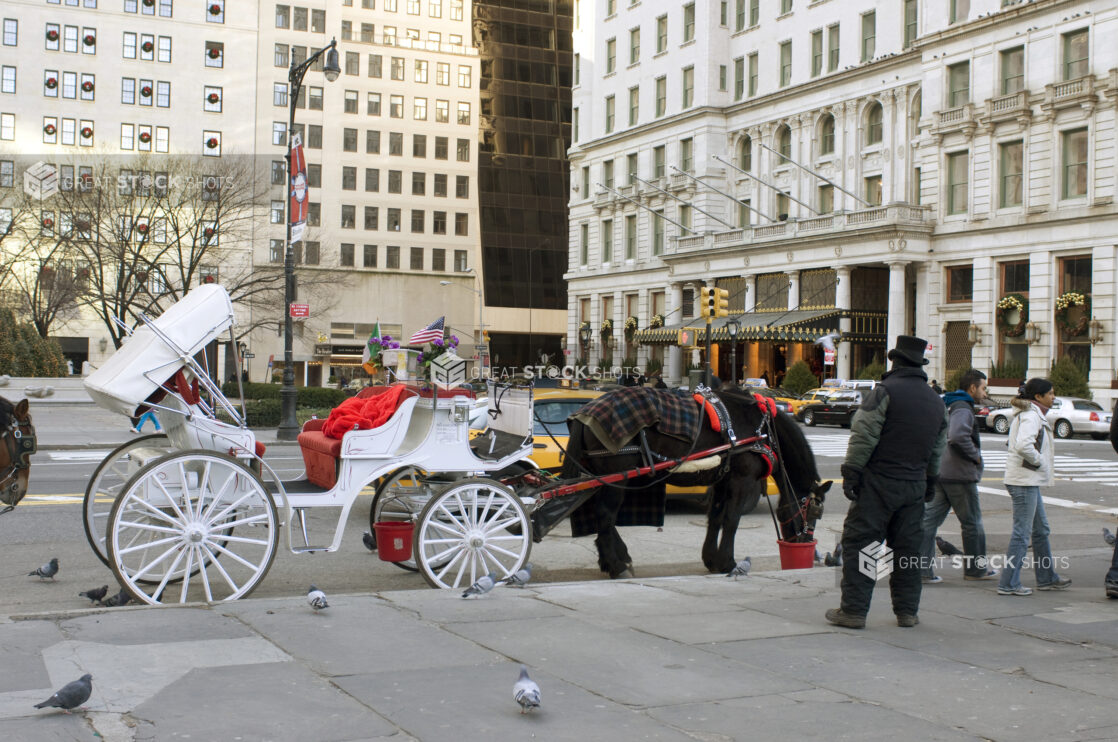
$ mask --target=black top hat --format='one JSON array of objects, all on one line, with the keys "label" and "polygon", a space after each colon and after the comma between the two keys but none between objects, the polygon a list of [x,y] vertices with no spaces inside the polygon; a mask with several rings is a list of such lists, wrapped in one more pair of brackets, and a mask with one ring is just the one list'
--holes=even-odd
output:
[{"label": "black top hat", "polygon": [[888,352],[888,359],[895,362],[899,361],[903,364],[917,366],[927,365],[930,361],[923,356],[927,346],[927,341],[919,337],[903,335],[898,335],[896,342],[896,347]]}]

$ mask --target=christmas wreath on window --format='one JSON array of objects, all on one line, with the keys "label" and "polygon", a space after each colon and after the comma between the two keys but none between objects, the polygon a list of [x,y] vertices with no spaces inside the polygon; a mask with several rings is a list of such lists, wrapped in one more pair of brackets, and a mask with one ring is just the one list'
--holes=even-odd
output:
[{"label": "christmas wreath on window", "polygon": [[50,230],[53,226],[54,222],[51,217],[46,217],[42,219],[42,224],[45,229]]},{"label": "christmas wreath on window", "polygon": [[661,314],[656,314],[651,317],[649,325],[649,329],[655,329],[660,328],[664,326],[664,316]]},{"label": "christmas wreath on window", "polygon": [[52,136],[56,133],[56,128],[54,124],[48,124],[44,126],[44,131],[48,136]]},{"label": "christmas wreath on window", "polygon": [[212,149],[216,148],[219,143],[218,139],[215,137],[210,137],[206,142],[207,148]]},{"label": "christmas wreath on window", "polygon": [[210,93],[207,97],[208,102],[211,104],[216,104],[220,101],[220,96],[216,93]]},{"label": "christmas wreath on window", "polygon": [[608,319],[604,319],[602,323],[599,332],[604,342],[604,339],[612,335],[613,327],[612,320]]},{"label": "christmas wreath on window", "polygon": [[96,40],[94,34],[86,34],[83,40],[86,46],[91,46],[95,45]]},{"label": "christmas wreath on window", "polygon": [[154,50],[154,45],[152,41],[144,41],[141,47],[145,53],[150,53]]},{"label": "christmas wreath on window", "polygon": [[56,88],[58,83],[56,78],[52,77],[45,80],[45,84],[47,88],[52,90]]},{"label": "christmas wreath on window", "polygon": [[638,329],[638,320],[636,316],[630,316],[626,318],[624,325],[624,335],[627,342],[632,342],[633,339]]},{"label": "christmas wreath on window", "polygon": [[49,41],[54,42],[58,40],[59,36],[58,30],[54,29],[49,29],[46,33],[46,37]]},{"label": "christmas wreath on window", "polygon": [[996,315],[997,327],[1004,337],[1018,337],[1024,334],[1026,324],[1028,320],[1028,300],[1019,293],[1010,293],[999,300],[996,306]]},{"label": "christmas wreath on window", "polygon": [[218,3],[214,3],[209,6],[209,14],[216,16],[222,14],[222,8]]},{"label": "christmas wreath on window", "polygon": [[1090,296],[1077,292],[1068,291],[1060,295],[1056,301],[1055,322],[1067,335],[1074,337],[1083,335],[1086,331],[1091,317],[1091,305]]},{"label": "christmas wreath on window", "polygon": [[150,7],[154,6],[155,2],[155,0],[143,0],[143,4],[148,7]]},{"label": "christmas wreath on window", "polygon": [[151,138],[150,132],[144,131],[139,134],[140,141],[145,143],[150,142]]},{"label": "christmas wreath on window", "polygon": [[82,83],[81,87],[84,92],[88,93],[93,92],[94,88],[94,82],[87,80]]},{"label": "christmas wreath on window", "polygon": [[93,135],[93,129],[89,126],[81,128],[81,134],[83,138],[91,138]]},{"label": "christmas wreath on window", "polygon": [[211,47],[208,51],[208,56],[212,59],[218,59],[221,55],[221,50],[217,47]]},{"label": "christmas wreath on window", "polygon": [[143,86],[140,91],[142,96],[146,98],[151,97],[152,93],[152,86]]}]

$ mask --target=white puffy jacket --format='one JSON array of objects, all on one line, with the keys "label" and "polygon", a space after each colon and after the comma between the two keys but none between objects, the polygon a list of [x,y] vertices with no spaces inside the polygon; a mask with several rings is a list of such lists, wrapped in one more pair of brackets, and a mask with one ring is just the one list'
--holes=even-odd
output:
[{"label": "white puffy jacket", "polygon": [[[1042,415],[1038,406],[1028,400],[1014,399],[1011,403],[1015,410],[1009,431],[1007,463],[1003,482],[1010,485],[1027,486],[1049,486],[1054,484],[1054,454],[1052,425],[1046,416]],[[1039,451],[1037,447],[1038,436],[1040,440]],[[1026,462],[1036,469],[1025,466]]]}]

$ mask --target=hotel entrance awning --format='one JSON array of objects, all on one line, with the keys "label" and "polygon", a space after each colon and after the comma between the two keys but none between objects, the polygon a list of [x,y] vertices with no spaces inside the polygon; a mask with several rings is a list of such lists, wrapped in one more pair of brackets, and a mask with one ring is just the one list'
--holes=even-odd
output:
[{"label": "hotel entrance awning", "polygon": [[[726,341],[730,339],[725,327],[728,320],[735,319],[741,327],[737,337],[741,341],[813,342],[823,335],[838,331],[839,318],[850,313],[834,308],[791,310],[748,313],[719,318],[712,322],[712,341]],[[674,345],[678,343],[679,329],[693,329],[697,340],[703,340],[706,326],[700,318],[686,322],[660,328],[637,331],[634,339],[639,343]]]}]

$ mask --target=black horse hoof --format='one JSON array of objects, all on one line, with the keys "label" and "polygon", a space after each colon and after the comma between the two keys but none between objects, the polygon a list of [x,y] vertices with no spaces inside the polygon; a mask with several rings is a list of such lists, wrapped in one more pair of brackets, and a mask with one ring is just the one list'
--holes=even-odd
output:
[{"label": "black horse hoof", "polygon": [[617,575],[611,574],[611,579],[630,579],[635,577],[635,576],[631,568],[627,568],[616,574]]}]

